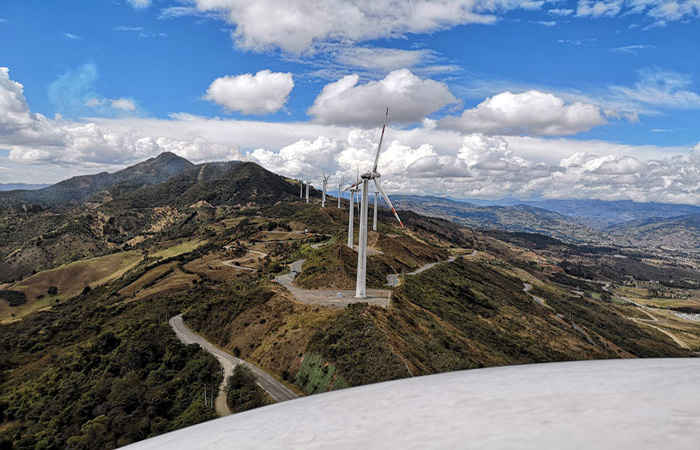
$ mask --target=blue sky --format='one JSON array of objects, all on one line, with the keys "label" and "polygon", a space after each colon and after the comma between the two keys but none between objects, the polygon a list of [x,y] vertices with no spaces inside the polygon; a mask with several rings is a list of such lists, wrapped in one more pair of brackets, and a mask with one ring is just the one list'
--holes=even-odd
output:
[{"label": "blue sky", "polygon": [[250,159],[295,178],[321,169],[339,176],[371,158],[385,104],[390,107],[391,126],[384,173],[393,175],[393,191],[413,192],[424,179],[435,178],[431,193],[461,196],[540,198],[564,196],[691,202],[696,196],[694,159],[700,115],[700,62],[693,48],[700,39],[699,8],[688,1],[646,0],[576,1],[457,0],[450,2],[415,0],[393,4],[388,1],[350,1],[134,0],[10,0],[0,4],[0,66],[8,69],[0,93],[0,182],[53,182],[76,174],[115,169],[169,149],[196,162],[220,159]]}]

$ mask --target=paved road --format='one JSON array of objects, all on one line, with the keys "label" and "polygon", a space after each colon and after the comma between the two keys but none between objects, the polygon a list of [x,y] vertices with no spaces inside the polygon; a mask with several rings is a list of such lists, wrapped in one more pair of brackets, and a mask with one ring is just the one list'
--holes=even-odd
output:
[{"label": "paved road", "polygon": [[[407,273],[404,275],[416,275],[437,265],[443,262],[452,262],[456,260],[456,256],[451,256],[445,261],[439,261],[432,263],[427,264],[412,272]],[[388,274],[387,277],[387,285],[391,287],[395,287],[399,285],[400,281],[399,274]],[[472,256],[478,251],[474,250]]]},{"label": "paved road", "polygon": [[[233,356],[220,349],[189,329],[184,323],[181,314],[171,318],[169,322],[179,339],[184,343],[188,344],[195,343],[217,358],[224,369],[225,374],[230,374],[236,365],[242,364],[250,369],[255,377],[257,384],[269,394],[275,401],[280,402],[297,398],[297,396],[285,386],[272,376],[254,365]],[[219,397],[222,395],[223,383],[221,384]]]}]

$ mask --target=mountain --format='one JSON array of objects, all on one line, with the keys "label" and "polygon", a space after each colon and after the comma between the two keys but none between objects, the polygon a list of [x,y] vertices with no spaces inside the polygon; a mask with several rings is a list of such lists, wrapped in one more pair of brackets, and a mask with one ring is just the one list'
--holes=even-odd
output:
[{"label": "mountain", "polygon": [[[228,162],[207,163],[192,167],[166,181],[155,186],[147,186],[134,190],[127,188],[113,192],[114,200],[108,205],[124,207],[187,206],[203,201],[215,206],[221,205],[240,206],[251,204],[262,206],[273,204],[283,199],[298,197],[299,188],[285,178],[269,171],[254,163],[234,161]],[[318,191],[312,189],[309,194],[316,196]]]},{"label": "mountain", "polygon": [[87,200],[93,195],[102,191],[118,187],[131,190],[141,186],[158,184],[190,168],[195,167],[193,163],[170,152],[165,152],[155,157],[113,173],[104,172],[93,175],[84,175],[71,178],[42,189],[34,190],[17,190],[0,193],[0,201],[10,202],[37,203],[50,206],[56,206],[79,203]]},{"label": "mountain", "polygon": [[522,232],[539,233],[572,242],[604,242],[609,240],[604,234],[570,220],[562,215],[545,209],[527,205],[501,206],[479,206],[471,203],[430,196],[408,196],[396,195],[391,197],[396,208],[410,210],[420,214],[432,217],[441,217],[471,228],[484,229],[495,229],[513,232]]},{"label": "mountain", "polygon": [[42,189],[52,185],[50,184],[38,184],[16,183],[0,183],[0,192],[4,191],[19,190],[31,190]]},{"label": "mountain", "polygon": [[674,249],[693,250],[700,250],[700,214],[691,214],[678,217],[666,218],[657,217],[648,219],[631,221],[616,225],[608,229],[611,235],[627,239],[641,245],[651,247],[661,247]]},{"label": "mountain", "polygon": [[622,223],[637,220],[642,220],[653,217],[667,218],[700,213],[700,206],[680,204],[670,204],[650,202],[636,202],[628,200],[614,201],[579,199],[526,201],[509,198],[493,201],[487,201],[467,199],[460,199],[456,201],[473,203],[482,206],[505,206],[526,205],[552,211],[560,214],[570,220],[586,226],[600,230]]}]

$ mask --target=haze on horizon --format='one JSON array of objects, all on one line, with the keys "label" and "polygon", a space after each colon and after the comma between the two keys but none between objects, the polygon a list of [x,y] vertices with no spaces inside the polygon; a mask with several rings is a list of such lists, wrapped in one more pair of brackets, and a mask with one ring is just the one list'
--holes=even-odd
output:
[{"label": "haze on horizon", "polygon": [[441,195],[462,198],[583,198],[699,204],[700,138],[695,125],[700,117],[699,61],[693,57],[693,42],[700,40],[699,9],[692,1],[649,0],[573,1],[408,1],[399,9],[382,0],[371,2],[256,2],[257,7],[243,0],[135,0],[111,2],[27,0],[0,5],[0,183],[52,183],[75,175],[116,170],[169,150],[194,162],[244,159],[296,179],[306,173],[319,185],[322,171],[332,174],[331,184],[371,163],[385,106],[389,105],[391,122],[381,163],[390,193]]}]

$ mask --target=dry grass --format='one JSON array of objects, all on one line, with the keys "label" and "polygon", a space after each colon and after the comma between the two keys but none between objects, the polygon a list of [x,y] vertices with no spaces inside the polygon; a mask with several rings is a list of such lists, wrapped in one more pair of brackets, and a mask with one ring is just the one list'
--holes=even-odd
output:
[{"label": "dry grass", "polygon": [[193,280],[197,280],[200,278],[195,275],[185,273],[178,269],[176,269],[170,274],[160,280],[152,286],[134,293],[127,301],[139,301],[153,298],[157,296],[179,291],[185,291],[190,289],[193,285]]},{"label": "dry grass", "polygon": [[218,281],[230,281],[246,273],[240,269],[222,264],[222,261],[233,259],[226,251],[216,251],[208,254],[200,258],[194,260],[184,266],[188,270],[204,275],[213,280]]},{"label": "dry grass", "polygon": [[[82,261],[75,262],[49,270],[38,273],[7,288],[24,292],[27,297],[27,303],[17,307],[10,307],[4,302],[0,303],[0,322],[20,318],[30,313],[49,306],[56,301],[62,301],[77,295],[87,286],[93,287],[108,283],[118,278],[139,263],[142,259],[141,253],[137,251],[128,251]],[[49,296],[47,290],[51,286],[57,286],[58,294]]]},{"label": "dry grass", "polygon": [[121,295],[130,296],[143,289],[143,286],[155,280],[170,269],[176,267],[178,262],[173,261],[172,262],[154,267],[145,273],[135,281],[117,292]]},{"label": "dry grass", "polygon": [[174,244],[170,242],[168,247],[155,250],[148,255],[151,257],[169,258],[177,256],[194,250],[207,242],[206,240],[181,240]]}]

